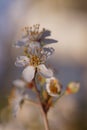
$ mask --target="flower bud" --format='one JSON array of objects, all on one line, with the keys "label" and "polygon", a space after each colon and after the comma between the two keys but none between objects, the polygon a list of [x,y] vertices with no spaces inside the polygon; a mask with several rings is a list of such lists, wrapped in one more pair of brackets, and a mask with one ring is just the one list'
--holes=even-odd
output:
[{"label": "flower bud", "polygon": [[78,82],[70,82],[67,87],[65,93],[66,94],[73,94],[78,92],[80,87],[80,83]]}]

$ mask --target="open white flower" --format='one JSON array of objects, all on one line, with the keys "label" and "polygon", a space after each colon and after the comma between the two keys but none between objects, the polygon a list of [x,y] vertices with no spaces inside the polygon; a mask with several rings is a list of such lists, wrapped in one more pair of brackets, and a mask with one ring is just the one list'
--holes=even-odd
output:
[{"label": "open white flower", "polygon": [[18,90],[20,89],[17,89],[16,87],[12,89],[11,92],[10,96],[9,97],[9,101],[8,99],[9,103],[10,107],[11,107],[13,116],[17,116],[18,112],[20,109],[20,105],[21,101],[24,99],[23,90],[22,92]]},{"label": "open white flower", "polygon": [[56,40],[52,39],[45,38],[51,35],[51,32],[48,30],[47,30],[43,28],[40,32],[39,27],[41,25],[35,24],[37,25],[33,25],[33,27],[28,28],[30,27],[25,27],[23,37],[22,35],[22,39],[14,44],[15,47],[28,46],[26,45],[33,46],[35,45],[36,46],[42,46],[46,44],[54,43],[58,42]]},{"label": "open white flower", "polygon": [[18,113],[20,109],[21,102],[23,101],[24,97],[24,95],[20,94],[20,92],[16,90],[14,90],[14,94],[13,97],[10,98],[10,104],[12,108],[12,112],[13,116],[17,116]]},{"label": "open white flower", "polygon": [[27,56],[23,56],[17,57],[17,59],[15,63],[15,65],[21,67],[25,67],[25,68],[22,73],[22,75],[25,81],[29,82],[32,81],[32,80],[34,77],[36,69],[38,70],[36,71],[44,76],[44,77],[49,78],[53,76],[53,72],[52,70],[47,68],[44,63],[45,63],[46,59],[51,55],[52,55],[52,54],[54,51],[54,49],[50,48],[44,49],[46,48],[42,49],[38,49],[36,48],[33,54],[32,50],[30,53],[29,51],[29,59]]},{"label": "open white flower", "polygon": [[53,77],[46,79],[46,89],[49,95],[54,97],[58,97],[61,92],[61,85],[58,80],[54,77]]},{"label": "open white flower", "polygon": [[13,82],[14,88],[13,88],[9,97],[9,103],[12,109],[12,112],[13,116],[17,116],[18,113],[21,108],[21,106],[24,100],[29,99],[30,98],[28,92],[27,94],[27,90],[26,86],[25,88],[26,84],[23,80],[19,79],[14,81]]}]

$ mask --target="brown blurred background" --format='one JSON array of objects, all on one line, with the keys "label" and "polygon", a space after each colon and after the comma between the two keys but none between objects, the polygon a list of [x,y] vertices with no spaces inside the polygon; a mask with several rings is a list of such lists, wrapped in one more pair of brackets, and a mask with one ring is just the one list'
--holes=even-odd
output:
[{"label": "brown blurred background", "polygon": [[[80,81],[81,87],[79,92],[75,95],[68,96],[60,100],[55,107],[51,109],[48,115],[50,126],[53,130],[87,130],[87,93],[86,95],[87,88],[86,83],[87,83],[86,79],[87,75],[87,1],[85,0],[14,0],[0,0],[0,108],[1,112],[6,108],[7,104],[7,98],[11,89],[11,85],[13,80],[18,78],[21,75],[22,69],[14,67],[14,63],[17,56],[22,54],[20,49],[12,48],[12,44],[17,40],[20,34],[20,30],[25,26],[31,26],[31,25],[39,23],[41,26],[41,28],[44,27],[52,31],[52,37],[60,41],[56,44],[52,44],[52,45],[55,49],[55,54],[49,59],[49,63],[57,72],[56,76],[58,77],[64,86],[65,87],[68,82],[71,81]],[[33,123],[33,127],[34,126],[34,122],[30,124],[31,127],[26,127],[26,128],[19,123],[20,125],[20,129],[18,124],[14,123],[18,126],[14,129],[18,129],[29,130],[38,129],[40,125],[37,125],[38,123],[32,128],[31,128]],[[2,125],[2,118],[1,121],[0,130],[8,130],[13,129],[12,125],[11,121],[9,125],[7,123],[5,128]],[[31,115],[30,114],[28,118],[26,114],[23,115],[26,119],[31,117]],[[34,117],[35,118],[31,119],[35,121],[37,114],[35,115],[34,113]],[[19,122],[21,123],[20,118],[18,118]],[[43,126],[41,129],[44,130]],[[41,120],[39,122],[41,125]],[[22,115],[23,111],[21,114]]]}]

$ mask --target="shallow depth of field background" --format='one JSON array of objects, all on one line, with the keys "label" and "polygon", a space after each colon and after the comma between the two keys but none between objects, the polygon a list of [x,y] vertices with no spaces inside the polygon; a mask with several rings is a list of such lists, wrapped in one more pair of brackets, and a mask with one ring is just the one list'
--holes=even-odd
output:
[{"label": "shallow depth of field background", "polygon": [[21,55],[22,50],[14,48],[12,48],[12,44],[17,40],[20,35],[21,30],[24,26],[28,26],[39,23],[41,26],[41,28],[44,27],[52,31],[52,37],[60,41],[56,44],[51,44],[55,49],[55,53],[48,61],[49,65],[53,67],[57,71],[56,75],[62,83],[64,87],[66,86],[69,81],[80,81],[81,87],[79,92],[75,95],[71,95],[63,98],[57,103],[55,107],[51,108],[48,114],[49,123],[52,130],[87,130],[87,87],[86,82],[87,72],[87,0],[0,0],[0,130],[37,130],[39,129],[44,130],[44,126],[43,121],[41,117],[40,112],[37,107],[33,106],[33,105],[26,102],[22,109],[18,114],[17,119],[13,119],[9,116],[8,112],[7,101],[8,96],[11,89],[11,85],[13,80],[21,76],[22,69],[15,67],[14,64],[17,55]]}]

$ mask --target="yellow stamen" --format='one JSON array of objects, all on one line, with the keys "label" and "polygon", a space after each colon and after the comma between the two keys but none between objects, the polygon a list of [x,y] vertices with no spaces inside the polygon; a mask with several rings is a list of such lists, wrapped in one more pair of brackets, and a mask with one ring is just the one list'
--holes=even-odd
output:
[{"label": "yellow stamen", "polygon": [[50,91],[55,94],[59,93],[58,92],[58,89],[57,84],[58,86],[57,80],[51,80],[50,85]]},{"label": "yellow stamen", "polygon": [[39,65],[41,61],[40,61],[39,57],[38,57],[35,55],[33,55],[30,59],[30,65],[31,65],[35,67]]}]

